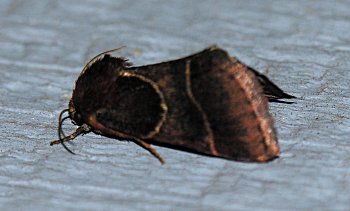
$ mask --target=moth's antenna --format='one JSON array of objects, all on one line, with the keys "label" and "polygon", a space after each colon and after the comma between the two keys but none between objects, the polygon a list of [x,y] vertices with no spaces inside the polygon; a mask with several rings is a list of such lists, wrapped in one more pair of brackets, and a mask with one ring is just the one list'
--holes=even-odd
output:
[{"label": "moth's antenna", "polygon": [[81,76],[86,70],[87,69],[92,65],[92,64],[98,60],[104,55],[108,53],[109,53],[120,50],[121,49],[127,46],[120,46],[122,47],[112,49],[110,50],[105,51],[101,53],[100,53],[91,59],[84,67],[80,74]]},{"label": "moth's antenna", "polygon": [[59,133],[60,131],[59,137],[61,140],[62,136],[65,137],[66,136],[63,130],[62,126],[63,124],[66,119],[71,119],[69,118],[71,117],[67,116],[65,117],[61,120],[61,124],[59,126]]},{"label": "moth's antenna", "polygon": [[65,135],[62,128],[63,122],[67,119],[71,117],[67,116],[63,118],[62,118],[64,113],[68,112],[69,110],[70,109],[65,109],[63,110],[62,110],[59,116],[58,133],[59,140],[62,145],[66,150],[72,154],[76,154],[68,148],[64,143],[63,141],[66,136]]},{"label": "moth's antenna", "polygon": [[62,125],[65,120],[65,119],[69,118],[69,116],[65,117],[62,120],[62,117],[64,113],[69,111],[69,109],[65,109],[61,111],[59,115],[58,130],[58,135],[59,139],[62,139],[62,135],[65,136],[64,131],[63,133]]}]

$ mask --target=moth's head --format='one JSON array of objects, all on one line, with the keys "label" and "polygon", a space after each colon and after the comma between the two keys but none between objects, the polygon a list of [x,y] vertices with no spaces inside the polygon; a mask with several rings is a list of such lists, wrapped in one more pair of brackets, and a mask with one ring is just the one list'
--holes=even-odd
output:
[{"label": "moth's head", "polygon": [[69,112],[69,116],[73,124],[77,125],[81,126],[80,125],[84,124],[84,122],[82,118],[82,115],[78,112],[76,111],[75,106],[72,99],[71,99],[69,103],[69,107],[68,112]]},{"label": "moth's head", "polygon": [[107,51],[95,57],[87,63],[76,82],[75,88],[71,99],[69,103],[69,117],[73,123],[80,126],[84,124],[83,116],[86,116],[86,113],[80,113],[81,110],[93,110],[97,108],[99,102],[104,99],[103,90],[107,90],[110,85],[115,83],[114,81],[120,76],[121,71],[133,65],[125,59],[120,57],[113,57],[107,53],[110,51]]},{"label": "moth's head", "polygon": [[[88,133],[91,131],[91,127],[86,124],[83,124],[82,120],[81,119],[81,115],[77,113],[74,107],[72,100],[71,99],[68,109],[65,109],[60,112],[59,118],[58,131],[58,135],[59,139],[54,141],[50,142],[50,145],[61,144],[62,144],[65,149],[69,152],[73,154],[76,154],[70,150],[64,143],[64,142],[72,140],[79,135]],[[79,125],[79,126],[75,132],[67,136],[65,134],[63,131],[62,125],[66,119],[71,119],[73,123]],[[66,112],[68,112],[70,116],[67,116],[63,117]]]}]

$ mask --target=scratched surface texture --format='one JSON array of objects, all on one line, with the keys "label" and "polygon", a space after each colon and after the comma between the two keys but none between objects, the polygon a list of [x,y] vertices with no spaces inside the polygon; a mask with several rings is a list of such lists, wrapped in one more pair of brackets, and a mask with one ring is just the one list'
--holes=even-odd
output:
[{"label": "scratched surface texture", "polygon": [[[69,1],[1,0],[0,5],[0,122],[0,210],[40,210],[47,209],[78,210],[117,209],[124,210],[266,210],[348,210],[350,206],[350,121],[349,117],[350,95],[349,87],[350,79],[350,2],[345,0],[323,1],[200,1],[175,0],[171,1],[127,1],[89,0]],[[226,49],[232,54],[269,77],[289,93],[299,97],[293,105],[273,104],[269,108],[276,121],[282,153],[281,158],[266,164],[248,164],[206,157],[165,148],[155,147],[167,162],[163,166],[146,151],[134,144],[88,134],[75,140],[75,145],[68,146],[79,155],[74,156],[68,153],[60,146],[50,147],[48,142],[56,138],[57,117],[60,111],[66,108],[77,76],[88,59],[100,52],[115,47],[128,46],[116,54],[129,58],[136,65],[152,63],[181,57],[198,51],[214,43]],[[68,132],[75,130],[73,126],[67,123],[64,129]]]}]

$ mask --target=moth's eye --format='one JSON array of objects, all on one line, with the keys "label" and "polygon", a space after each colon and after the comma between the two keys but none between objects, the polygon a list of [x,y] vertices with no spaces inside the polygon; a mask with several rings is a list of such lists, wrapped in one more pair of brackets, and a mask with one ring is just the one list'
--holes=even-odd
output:
[{"label": "moth's eye", "polygon": [[81,114],[80,113],[76,113],[76,118],[79,123],[81,120]]},{"label": "moth's eye", "polygon": [[75,113],[77,112],[73,113],[72,120],[73,124],[80,125],[84,124],[83,123],[82,119],[80,118],[82,118],[80,113]]}]

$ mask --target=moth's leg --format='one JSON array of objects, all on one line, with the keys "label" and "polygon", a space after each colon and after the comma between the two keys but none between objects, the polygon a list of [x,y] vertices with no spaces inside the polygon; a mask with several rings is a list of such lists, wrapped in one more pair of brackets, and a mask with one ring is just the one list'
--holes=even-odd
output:
[{"label": "moth's leg", "polygon": [[161,164],[164,164],[164,160],[162,158],[158,153],[151,145],[140,139],[134,138],[133,138],[134,143],[135,143],[143,148],[147,150],[160,161]]},{"label": "moth's leg", "polygon": [[91,131],[91,127],[85,124],[82,125],[78,128],[77,129],[75,132],[67,136],[62,139],[61,139],[54,141],[50,142],[50,145],[53,145],[62,143],[75,139],[78,135],[87,133]]}]

